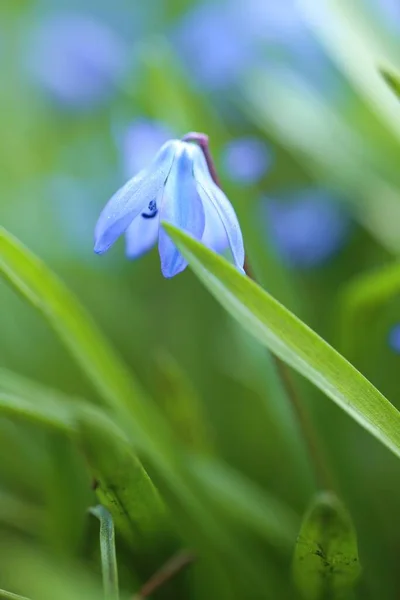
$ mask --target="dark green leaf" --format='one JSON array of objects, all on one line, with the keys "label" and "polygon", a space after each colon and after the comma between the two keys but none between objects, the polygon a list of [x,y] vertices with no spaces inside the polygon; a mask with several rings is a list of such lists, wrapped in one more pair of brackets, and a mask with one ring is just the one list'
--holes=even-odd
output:
[{"label": "dark green leaf", "polygon": [[379,69],[379,70],[383,78],[395,94],[400,98],[400,75],[397,73],[391,72],[385,68],[383,67]]},{"label": "dark green leaf", "polygon": [[79,413],[78,419],[81,436],[81,444],[94,476],[96,493],[100,502],[112,515],[118,532],[133,546],[142,547],[165,530],[166,511],[159,494],[123,434],[113,422],[98,410],[87,407]]},{"label": "dark green leaf", "polygon": [[205,421],[201,403],[196,391],[184,372],[171,355],[164,351],[156,356],[157,367],[156,374],[158,397],[158,402],[178,437],[185,447],[201,453],[209,453],[212,445]]},{"label": "dark green leaf", "polygon": [[293,512],[282,503],[237,472],[227,466],[215,460],[211,461],[199,457],[190,461],[191,471],[201,484],[202,493],[206,494],[212,506],[226,519],[230,519],[233,527],[241,526],[245,529],[251,530],[260,536],[272,546],[285,553],[291,549],[296,536],[296,530],[298,526],[298,520]]},{"label": "dark green leaf", "polygon": [[322,493],[315,500],[304,518],[297,541],[295,551],[293,563],[293,573],[295,581],[302,595],[308,600],[322,600],[326,598],[341,598],[342,594],[352,587],[360,574],[360,568],[356,534],[350,516],[341,502],[331,493]]}]

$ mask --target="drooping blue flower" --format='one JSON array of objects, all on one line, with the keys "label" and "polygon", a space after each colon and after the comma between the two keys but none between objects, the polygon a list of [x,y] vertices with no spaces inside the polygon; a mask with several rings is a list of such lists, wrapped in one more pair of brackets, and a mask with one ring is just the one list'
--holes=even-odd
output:
[{"label": "drooping blue flower", "polygon": [[72,13],[59,13],[43,18],[33,29],[26,50],[28,66],[36,82],[43,87],[48,94],[63,106],[75,109],[89,108],[109,97],[125,66],[126,54],[123,42],[108,26],[88,16]]},{"label": "drooping blue flower", "polygon": [[291,266],[302,268],[311,268],[320,265],[338,251],[345,241],[350,229],[350,222],[349,217],[342,207],[326,192],[320,189],[308,189],[292,195],[284,201],[267,200],[265,204],[268,231],[272,242],[284,260]]},{"label": "drooping blue flower", "polygon": [[177,140],[170,140],[162,146],[148,169],[143,170],[130,180],[112,197],[103,210],[98,220],[95,231],[95,252],[101,254],[107,251],[122,234],[126,233],[126,253],[129,258],[137,258],[158,243],[162,274],[166,277],[172,277],[185,269],[187,263],[159,223],[165,221],[172,224],[188,233],[215,251],[220,253],[229,247],[237,268],[243,272],[244,252],[242,235],[236,215],[228,199],[211,178],[202,150],[196,144]]},{"label": "drooping blue flower", "polygon": [[273,159],[271,150],[262,140],[252,137],[242,137],[234,140],[227,144],[223,153],[223,161],[225,170],[231,179],[238,182],[250,184],[258,182],[265,174]]}]

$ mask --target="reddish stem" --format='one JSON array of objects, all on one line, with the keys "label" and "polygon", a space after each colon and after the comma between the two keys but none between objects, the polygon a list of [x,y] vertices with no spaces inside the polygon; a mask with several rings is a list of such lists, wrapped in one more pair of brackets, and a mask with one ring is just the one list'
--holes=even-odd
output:
[{"label": "reddish stem", "polygon": [[141,600],[147,598],[185,568],[194,562],[196,556],[188,551],[182,551],[171,558],[143,585],[139,593],[134,596],[133,600]]},{"label": "reddish stem", "polygon": [[191,142],[196,143],[201,149],[205,158],[207,165],[208,169],[213,180],[217,186],[221,188],[219,179],[211,153],[209,147],[209,138],[206,134],[197,132],[191,132],[182,137],[182,141]]}]

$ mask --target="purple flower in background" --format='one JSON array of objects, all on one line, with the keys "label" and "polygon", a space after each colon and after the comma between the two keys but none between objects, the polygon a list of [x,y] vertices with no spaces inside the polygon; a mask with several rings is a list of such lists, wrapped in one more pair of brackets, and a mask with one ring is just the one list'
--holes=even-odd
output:
[{"label": "purple flower in background", "polygon": [[126,252],[128,257],[137,258],[152,248],[158,242],[162,273],[166,277],[172,277],[185,269],[188,264],[160,225],[160,221],[166,221],[185,231],[215,251],[222,253],[229,246],[237,268],[243,272],[244,252],[242,235],[236,215],[229,201],[211,178],[202,150],[195,144],[179,140],[170,140],[162,146],[148,169],[143,170],[130,180],[112,197],[103,210],[98,220],[95,231],[95,252],[101,254],[107,251],[122,234],[126,233]]},{"label": "purple flower in background", "polygon": [[298,7],[296,0],[232,0],[232,10],[235,20],[240,24],[242,35],[246,35],[258,49],[264,63],[268,68],[283,69],[290,68],[317,83],[321,82],[324,86],[332,81],[336,83],[334,77],[335,71],[323,50],[308,27]]},{"label": "purple flower in background", "polygon": [[28,65],[36,81],[54,98],[63,105],[74,108],[89,108],[110,96],[125,65],[125,50],[124,45],[117,35],[105,25],[85,16],[67,13],[45,17],[33,31],[28,49]]},{"label": "purple flower in background", "polygon": [[318,266],[338,251],[344,242],[349,231],[350,220],[344,209],[325,192],[319,189],[310,189],[291,196],[284,201],[268,200],[265,205],[269,234],[273,243],[284,260],[291,266],[302,268],[310,268]]},{"label": "purple flower in background", "polygon": [[178,49],[195,77],[199,79],[201,83],[215,89],[220,89],[234,82],[247,64],[252,54],[251,45],[240,23],[236,18],[229,3],[207,3],[198,5],[185,15],[179,25],[175,36]]},{"label": "purple flower in background", "polygon": [[167,126],[160,122],[143,119],[137,119],[128,126],[122,141],[122,152],[124,172],[127,177],[131,177],[136,173],[146,167],[151,161],[159,149],[166,141],[172,137],[172,133]]},{"label": "purple flower in background", "polygon": [[234,140],[226,145],[223,155],[224,168],[226,172],[233,181],[250,184],[258,182],[266,173],[272,162],[272,153],[269,147],[259,139],[251,137],[242,137]]},{"label": "purple flower in background", "polygon": [[232,0],[230,6],[237,22],[242,24],[242,27],[252,36],[258,40],[266,42],[273,42],[281,44],[296,45],[300,42],[304,41],[305,31],[305,25],[295,0],[284,0],[280,3],[275,0]]},{"label": "purple flower in background", "polygon": [[91,200],[95,200],[95,189],[86,181],[81,181],[72,177],[60,174],[56,174],[47,180],[46,190],[49,205],[48,209],[49,215],[52,215],[57,231],[57,237],[61,242],[65,241],[70,249],[75,251],[79,254],[80,258],[87,258],[88,242],[93,222],[96,217],[95,212],[95,203]]},{"label": "purple flower in background", "polygon": [[239,82],[242,75],[255,65],[271,68],[292,68],[315,82],[329,83],[334,77],[335,71],[322,49],[308,28],[297,6],[296,0],[230,0],[198,5],[185,15],[179,24],[175,40],[179,52],[185,60],[194,77],[198,77],[202,84],[214,89],[220,89]]},{"label": "purple flower in background", "polygon": [[400,29],[400,4],[399,0],[368,0],[368,3],[373,11],[390,29],[398,32]]},{"label": "purple flower in background", "polygon": [[400,354],[400,323],[398,323],[391,328],[389,332],[388,338],[388,342],[391,349],[396,353]]}]

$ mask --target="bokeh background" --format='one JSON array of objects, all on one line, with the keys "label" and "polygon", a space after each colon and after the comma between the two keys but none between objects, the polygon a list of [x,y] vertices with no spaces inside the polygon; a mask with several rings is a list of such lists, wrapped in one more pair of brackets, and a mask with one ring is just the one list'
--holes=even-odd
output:
[{"label": "bokeh background", "polygon": [[[93,254],[93,231],[99,212],[114,191],[148,163],[163,142],[192,130],[207,132],[223,186],[241,221],[249,259],[262,285],[353,362],[399,409],[400,307],[396,283],[376,298],[374,278],[396,262],[400,249],[400,108],[395,94],[383,77],[395,76],[400,47],[400,5],[397,0],[361,0],[349,3],[349,12],[336,19],[327,18],[314,3],[271,0],[149,0],[145,2],[121,0],[1,0],[0,11],[0,223],[37,254],[71,287],[153,398],[162,403],[162,374],[166,364],[178,364],[197,394],[209,442],[223,460],[284,502],[300,519],[314,489],[307,459],[297,448],[285,401],[271,393],[271,366],[266,363],[263,350],[230,319],[188,270],[170,281],[162,278],[156,249],[133,263],[124,258],[123,239],[102,258]],[[309,384],[296,380],[337,483],[357,529],[363,574],[359,598],[399,598],[400,588],[398,561],[400,549],[400,474],[397,459]],[[63,488],[84,506],[90,496],[83,461],[55,434],[1,417],[0,422],[0,525],[5,534],[32,539],[52,552],[87,557],[87,533],[72,525],[71,506],[60,500]],[[2,282],[0,286],[0,365],[70,394],[92,398],[94,391],[43,320]],[[191,583],[199,597],[215,597],[208,586]],[[139,581],[158,566],[142,560]],[[387,89],[376,86],[370,68],[376,55],[376,75]],[[10,574],[0,568],[0,587],[5,587]],[[277,588],[275,597],[292,597],[290,593]],[[287,577],[288,563],[280,566],[282,578]],[[136,585],[126,576],[127,591]]]}]

